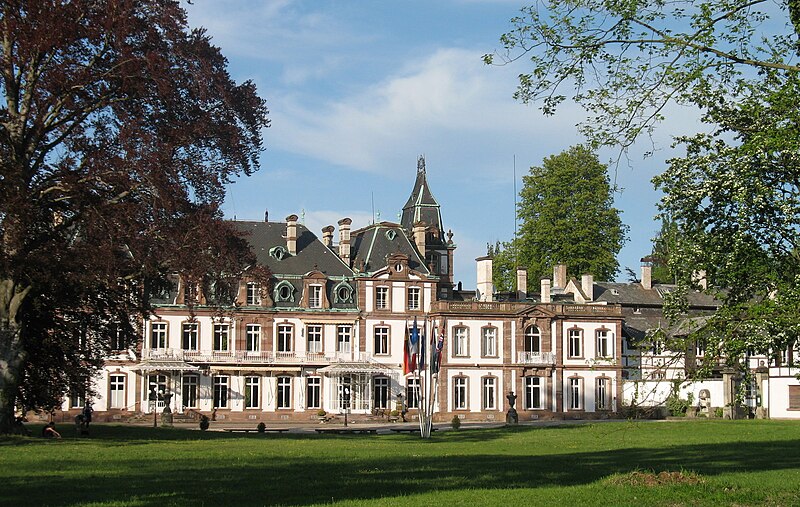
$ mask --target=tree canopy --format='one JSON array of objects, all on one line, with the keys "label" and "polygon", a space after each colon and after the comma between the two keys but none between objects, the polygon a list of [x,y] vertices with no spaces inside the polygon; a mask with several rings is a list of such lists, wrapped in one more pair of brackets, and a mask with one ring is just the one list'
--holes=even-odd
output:
[{"label": "tree canopy", "polygon": [[[518,238],[505,244],[503,249],[495,249],[494,271],[497,275],[496,280],[510,282],[509,273],[513,273],[515,266],[525,266],[528,270],[528,278],[535,286],[542,276],[550,275],[555,264],[567,264],[568,274],[576,277],[588,272],[603,280],[613,279],[619,267],[616,257],[626,240],[627,228],[621,221],[619,211],[613,207],[613,197],[606,166],[600,162],[595,154],[585,146],[575,146],[562,153],[545,158],[541,167],[532,167],[529,174],[524,176],[517,211],[521,224]],[[498,284],[501,290],[511,288]]]},{"label": "tree canopy", "polygon": [[675,222],[669,254],[669,271],[679,284],[678,295],[694,287],[695,273],[703,269],[724,305],[713,320],[689,338],[705,340],[708,359],[713,362],[721,357],[736,366],[748,352],[769,353],[786,347],[800,336],[798,313],[800,270],[798,250],[800,179],[798,124],[800,3],[796,0],[681,0],[670,2],[576,0],[568,2],[541,0],[512,21],[513,29],[502,37],[503,52],[484,57],[489,64],[529,58],[532,67],[521,75],[516,97],[523,101],[540,101],[545,114],[555,114],[558,105],[569,96],[584,106],[590,115],[580,128],[593,144],[628,147],[659,124],[669,103],[685,104],[699,111],[708,131],[698,134],[687,132],[676,140],[687,155],[669,160],[667,170],[653,181],[666,194],[659,206],[664,219]]},{"label": "tree canopy", "polygon": [[169,273],[179,271],[196,280],[210,273],[238,274],[249,261],[246,244],[221,217],[219,206],[224,196],[224,186],[234,175],[254,172],[262,146],[262,129],[268,125],[266,106],[251,82],[235,83],[227,73],[227,61],[202,29],[190,29],[180,3],[171,0],[39,1],[8,0],[0,8],[0,238],[0,432],[9,430],[15,407],[51,409],[69,386],[81,386],[110,350],[133,344],[151,294],[161,289]]}]

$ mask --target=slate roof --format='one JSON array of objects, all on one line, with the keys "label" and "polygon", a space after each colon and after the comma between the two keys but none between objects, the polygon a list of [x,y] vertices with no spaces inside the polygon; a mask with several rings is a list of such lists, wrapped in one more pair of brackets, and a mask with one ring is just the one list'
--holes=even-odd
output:
[{"label": "slate roof", "polygon": [[351,255],[353,259],[353,266],[365,273],[372,273],[387,266],[387,257],[392,254],[399,253],[407,255],[409,259],[408,265],[410,269],[417,271],[425,275],[431,274],[420,257],[416,247],[411,242],[399,224],[388,222],[380,222],[352,232],[351,237]]},{"label": "slate roof", "polygon": [[266,266],[276,275],[303,275],[313,270],[317,270],[328,276],[341,276],[352,277],[353,273],[330,248],[326,247],[317,237],[302,224],[297,223],[297,251],[295,255],[286,255],[281,261],[269,253],[275,247],[286,247],[286,222],[235,221],[233,223],[237,230],[247,233],[247,239],[260,265]]},{"label": "slate roof", "polygon": [[[664,302],[664,295],[676,289],[676,285],[668,284],[654,284],[652,289],[646,289],[639,283],[596,282],[594,286],[594,301],[606,301],[611,304],[618,303],[623,305],[644,306],[662,306]],[[690,307],[706,309],[715,309],[720,306],[721,302],[709,294],[701,292],[691,291],[687,295]]]},{"label": "slate roof", "polygon": [[413,190],[407,202],[403,208],[401,222],[402,227],[408,231],[412,231],[414,223],[421,221],[425,222],[427,226],[435,226],[439,231],[443,231],[440,207],[438,202],[433,195],[427,182],[426,175],[424,158],[420,157],[418,164],[418,169]]}]

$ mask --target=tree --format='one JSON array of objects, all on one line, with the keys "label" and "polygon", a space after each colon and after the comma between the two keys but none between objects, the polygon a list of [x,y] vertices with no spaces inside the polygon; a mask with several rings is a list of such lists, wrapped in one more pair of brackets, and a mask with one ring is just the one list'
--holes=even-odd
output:
[{"label": "tree", "polygon": [[529,280],[538,281],[540,277],[551,274],[553,265],[560,263],[566,264],[568,273],[575,277],[589,272],[602,279],[611,279],[619,271],[616,256],[626,240],[627,228],[621,221],[618,210],[613,207],[613,198],[606,166],[600,163],[596,155],[584,146],[575,146],[562,153],[546,158],[541,167],[532,167],[529,175],[524,176],[517,211],[521,224],[519,237],[506,245],[504,250],[495,256],[495,270],[513,270],[516,265],[528,268]]},{"label": "tree", "polygon": [[651,274],[653,282],[668,283],[672,284],[676,282],[676,276],[671,272],[670,263],[673,251],[677,248],[680,240],[678,224],[667,216],[663,216],[661,222],[661,227],[657,235],[653,240],[652,253],[648,256],[652,266],[652,270]]},{"label": "tree", "polygon": [[581,130],[594,145],[629,146],[644,133],[649,133],[663,117],[664,108],[672,101],[693,106],[697,105],[697,99],[716,92],[735,97],[750,80],[760,80],[759,72],[797,73],[800,67],[791,60],[798,48],[796,32],[800,24],[800,1],[773,2],[766,0],[680,0],[669,2],[578,0],[566,2],[558,0],[540,0],[534,5],[523,8],[520,16],[512,19],[513,29],[501,37],[503,51],[483,56],[486,63],[509,63],[525,58],[530,58],[532,69],[520,75],[516,98],[526,103],[540,101],[544,114],[553,114],[570,93],[573,100],[583,105],[591,115],[581,126]]},{"label": "tree", "polygon": [[[544,112],[551,115],[566,97],[564,89],[591,114],[581,128],[594,145],[629,146],[663,120],[665,107],[673,102],[698,109],[712,132],[680,137],[677,141],[687,149],[687,156],[670,160],[668,170],[654,181],[666,194],[660,205],[662,216],[675,221],[677,233],[669,254],[669,268],[679,285],[678,296],[693,286],[693,273],[706,269],[708,280],[721,289],[717,294],[725,304],[712,320],[688,338],[705,340],[709,360],[723,359],[736,366],[748,351],[763,353],[780,349],[798,338],[799,257],[797,246],[800,221],[798,214],[798,105],[800,98],[797,58],[800,47],[800,1],[679,0],[674,2],[603,2],[595,0],[564,2],[542,0],[513,20],[514,29],[502,37],[504,63],[529,56],[533,70],[521,75],[516,97],[525,102],[541,100]],[[667,312],[679,318],[685,298],[676,297]],[[485,56],[487,63],[495,61],[494,55]]]},{"label": "tree", "polygon": [[190,30],[177,0],[39,1],[8,0],[0,8],[0,338],[0,432],[9,432],[15,408],[48,410],[56,406],[67,385],[80,390],[111,348],[135,343],[141,317],[147,313],[150,296],[162,289],[170,273],[176,272],[209,282],[214,273],[227,277],[236,276],[248,261],[246,241],[221,219],[219,204],[224,197],[224,185],[235,175],[252,173],[262,147],[261,130],[268,125],[266,108],[251,82],[236,85],[226,71],[226,60],[201,29]]}]

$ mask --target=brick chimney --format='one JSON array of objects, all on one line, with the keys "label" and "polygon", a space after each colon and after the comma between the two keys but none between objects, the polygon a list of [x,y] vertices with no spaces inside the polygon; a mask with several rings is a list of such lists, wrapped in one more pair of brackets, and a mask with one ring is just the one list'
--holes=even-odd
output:
[{"label": "brick chimney", "polygon": [[330,248],[332,247],[333,239],[334,226],[330,225],[322,228],[322,242],[326,247]]},{"label": "brick chimney", "polygon": [[353,221],[349,218],[344,218],[338,222],[339,228],[339,256],[346,264],[350,265],[350,227]]},{"label": "brick chimney", "polygon": [[286,221],[287,225],[286,231],[287,251],[292,255],[296,255],[297,251],[297,225],[298,215],[293,214],[286,217]]},{"label": "brick chimney", "polygon": [[541,303],[550,303],[552,299],[551,298],[551,280],[545,277],[540,280],[541,294]]},{"label": "brick chimney", "polygon": [[566,264],[559,263],[554,266],[553,287],[562,289],[566,287],[567,279],[567,268]]},{"label": "brick chimney", "polygon": [[477,268],[477,283],[478,297],[479,301],[492,301],[493,295],[493,278],[492,274],[493,268],[493,260],[491,256],[476,258]]},{"label": "brick chimney", "polygon": [[582,274],[581,285],[582,291],[586,297],[586,301],[589,302],[593,300],[593,274]]},{"label": "brick chimney", "polygon": [[426,231],[426,227],[425,223],[420,221],[421,222],[416,222],[413,226],[413,238],[421,257],[425,259],[426,254],[425,239]]},{"label": "brick chimney", "polygon": [[516,270],[517,301],[524,301],[527,296],[527,269],[523,267],[517,267]]}]

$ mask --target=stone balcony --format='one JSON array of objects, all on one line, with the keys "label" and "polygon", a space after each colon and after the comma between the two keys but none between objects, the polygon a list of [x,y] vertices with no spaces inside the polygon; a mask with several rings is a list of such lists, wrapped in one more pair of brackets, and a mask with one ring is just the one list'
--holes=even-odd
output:
[{"label": "stone balcony", "polygon": [[551,352],[517,352],[517,363],[525,365],[540,365],[549,366],[555,364],[555,354]]}]

